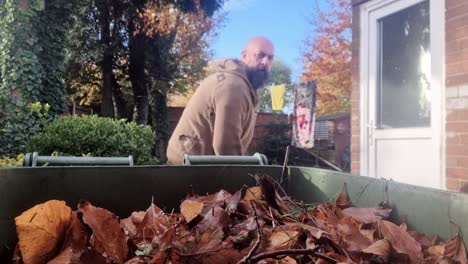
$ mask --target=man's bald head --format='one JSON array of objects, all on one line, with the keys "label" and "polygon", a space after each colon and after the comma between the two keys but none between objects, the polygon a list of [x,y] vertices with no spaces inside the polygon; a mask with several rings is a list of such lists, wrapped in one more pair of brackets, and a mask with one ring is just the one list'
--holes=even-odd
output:
[{"label": "man's bald head", "polygon": [[267,49],[267,50],[272,52],[273,54],[274,50],[273,43],[268,39],[264,37],[255,37],[250,40],[249,41],[246,46],[245,51],[255,51],[259,49]]},{"label": "man's bald head", "polygon": [[252,85],[254,89],[260,88],[269,78],[274,57],[274,47],[271,41],[264,37],[255,37],[250,40],[247,44],[245,49],[242,52],[242,62],[246,63],[247,69],[247,74]]}]

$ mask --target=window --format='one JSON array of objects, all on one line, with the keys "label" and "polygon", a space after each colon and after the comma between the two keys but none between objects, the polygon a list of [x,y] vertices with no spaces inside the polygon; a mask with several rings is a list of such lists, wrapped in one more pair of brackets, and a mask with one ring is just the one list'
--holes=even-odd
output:
[{"label": "window", "polygon": [[384,17],[378,20],[378,43],[377,95],[377,128],[383,129],[390,128],[429,127],[431,118],[431,64],[430,41],[430,11],[429,1],[425,1]]}]

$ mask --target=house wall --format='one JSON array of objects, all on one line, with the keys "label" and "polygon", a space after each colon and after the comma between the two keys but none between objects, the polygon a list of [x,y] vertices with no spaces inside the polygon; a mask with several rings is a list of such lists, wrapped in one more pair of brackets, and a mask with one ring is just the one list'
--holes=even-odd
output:
[{"label": "house wall", "polygon": [[446,174],[447,178],[446,185],[448,189],[457,190],[463,189],[468,187],[468,0],[445,0],[446,8],[446,22],[445,26],[446,36]]},{"label": "house wall", "polygon": [[[468,190],[468,0],[445,0],[446,11],[445,18],[445,90],[446,99],[445,103],[446,113],[444,148],[446,160],[446,188],[452,190]],[[360,108],[359,95],[360,97],[359,76],[360,19],[359,6],[369,0],[352,0],[353,8],[353,39],[352,50],[353,54],[352,61],[352,86],[351,137],[351,172],[354,174],[359,174],[360,166],[360,129],[364,129],[359,126]]]}]

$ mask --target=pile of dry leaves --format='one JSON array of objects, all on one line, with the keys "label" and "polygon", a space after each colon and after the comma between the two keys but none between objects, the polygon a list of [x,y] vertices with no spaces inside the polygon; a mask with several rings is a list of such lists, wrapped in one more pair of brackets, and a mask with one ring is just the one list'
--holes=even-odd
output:
[{"label": "pile of dry leaves", "polygon": [[466,248],[459,235],[446,242],[407,229],[406,225],[397,225],[385,220],[392,210],[384,207],[364,208],[351,207],[346,198],[346,194],[342,194],[335,203],[321,203],[313,207],[294,202],[287,196],[281,197],[277,191],[279,187],[268,175],[256,175],[259,186],[243,189],[233,194],[222,190],[217,193],[205,196],[190,196],[180,204],[180,213],[165,213],[153,203],[145,212],[134,212],[127,218],[120,220],[112,213],[105,209],[96,207],[86,201],[79,202],[77,211],[73,211],[62,201],[52,200],[29,209],[15,219],[19,241],[13,262],[26,264],[47,263],[55,264],[72,263],[224,263],[376,263],[467,263]]}]

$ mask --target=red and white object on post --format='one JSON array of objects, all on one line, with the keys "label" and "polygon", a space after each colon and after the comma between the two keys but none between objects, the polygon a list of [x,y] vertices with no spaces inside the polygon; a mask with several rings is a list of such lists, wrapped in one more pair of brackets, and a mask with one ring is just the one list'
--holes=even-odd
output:
[{"label": "red and white object on post", "polygon": [[316,84],[315,80],[307,83],[294,84],[294,88],[295,97],[294,104],[294,114],[295,118],[293,123],[292,146],[304,149],[309,149],[313,148],[314,144],[315,111],[316,93]]}]

